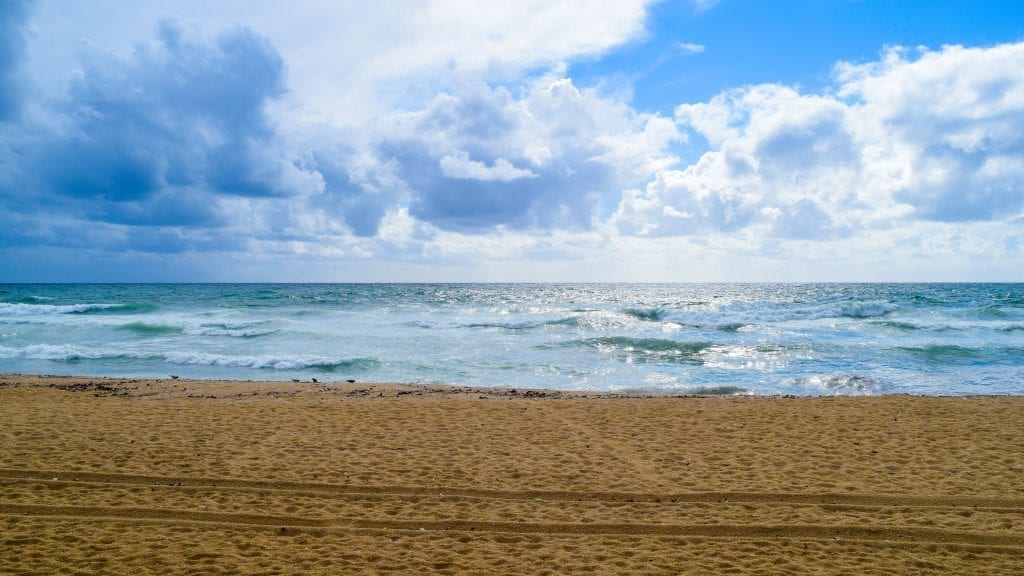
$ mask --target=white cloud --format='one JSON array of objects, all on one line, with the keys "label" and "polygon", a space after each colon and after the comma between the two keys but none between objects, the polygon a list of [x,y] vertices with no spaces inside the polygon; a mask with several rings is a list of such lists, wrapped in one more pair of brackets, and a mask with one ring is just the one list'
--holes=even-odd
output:
[{"label": "white cloud", "polygon": [[471,160],[468,153],[462,150],[457,150],[452,154],[442,157],[439,163],[444,176],[449,178],[488,181],[510,182],[524,178],[534,178],[538,175],[527,169],[516,168],[511,162],[501,157],[494,160],[493,166],[488,166],[482,162]]},{"label": "white cloud", "polygon": [[705,52],[705,46],[701,44],[689,43],[682,43],[678,45],[679,50],[687,54],[699,54]]},{"label": "white cloud", "polygon": [[656,169],[670,165],[675,159],[665,151],[670,142],[680,137],[672,120],[634,112],[628,105],[590,90],[579,90],[570,80],[549,74],[517,89],[516,95],[508,88],[492,88],[478,83],[462,85],[457,92],[440,94],[423,110],[393,113],[379,121],[370,140],[378,168],[401,186],[412,216],[450,230],[485,232],[499,227],[545,229],[558,228],[581,229],[593,226],[604,203],[614,202],[623,186],[646,179]]},{"label": "white cloud", "polygon": [[41,0],[35,15],[29,53],[38,83],[57,93],[63,91],[66,79],[76,70],[76,56],[83,44],[125,57],[159,20],[170,17],[194,23],[210,35],[238,25],[252,28],[271,40],[288,63],[291,91],[285,112],[278,113],[290,121],[356,123],[369,116],[388,112],[394,105],[420,104],[453,79],[471,77],[496,81],[514,81],[530,68],[547,67],[575,57],[599,54],[642,34],[650,0],[624,0],[611,3],[594,0],[495,0],[484,5],[466,0],[386,0],[379,2],[341,2],[318,0],[284,3],[273,0],[181,0],[171,3],[161,0],[69,2]]},{"label": "white cloud", "polygon": [[[203,262],[215,279],[281,279],[267,270],[285,270],[307,280],[565,280],[1006,279],[1019,277],[1024,211],[1024,44],[930,51],[890,50],[876,63],[837,65],[833,85],[817,94],[779,85],[749,86],[677,108],[673,118],[637,113],[626,98],[582,88],[565,74],[564,60],[603,52],[641,34],[647,3],[498,2],[481,11],[458,2],[308,3],[298,12],[279,3],[183,0],[172,7],[177,15],[200,22],[179,56],[168,36],[159,50],[138,43],[169,9],[165,2],[69,3],[43,0],[29,34],[28,59],[19,73],[51,76],[43,98],[26,85],[28,123],[2,125],[0,148],[15,158],[80,125],[82,146],[68,148],[67,162],[0,164],[0,185],[8,195],[0,216],[12,229],[0,243],[0,268],[24,265],[33,245],[114,264],[149,254],[176,255],[177,261]],[[71,169],[133,177],[141,171],[93,170],[123,157],[157,175],[146,199],[111,197],[112,186],[92,186],[102,200],[62,205],[60,217],[31,212],[10,198],[39,200],[24,174],[48,178],[69,171],[68,185],[91,184]],[[228,75],[234,64],[206,71],[219,37],[257,38],[249,48],[271,65],[270,86],[254,91],[253,74]],[[708,148],[693,165],[681,165],[670,150],[688,139]],[[72,57],[86,37],[96,59]],[[175,71],[199,70],[191,82],[175,84]],[[204,106],[184,105],[188,98],[221,93]],[[124,194],[150,190],[126,179]],[[681,43],[678,50],[698,54],[704,46]],[[239,112],[249,113],[249,123],[227,120]]]},{"label": "white cloud", "polygon": [[680,106],[675,113],[680,124],[707,138],[711,148],[695,164],[682,169],[664,169],[642,190],[627,191],[611,223],[624,233],[644,235],[680,235],[751,229],[761,237],[804,238],[841,238],[863,228],[880,230],[919,221],[998,221],[1019,216],[1024,205],[1024,81],[1024,43],[981,49],[949,47],[911,59],[907,50],[890,50],[880,62],[858,66],[843,64],[837,67],[835,93],[806,94],[778,85],[759,85],[721,94],[707,103]]}]

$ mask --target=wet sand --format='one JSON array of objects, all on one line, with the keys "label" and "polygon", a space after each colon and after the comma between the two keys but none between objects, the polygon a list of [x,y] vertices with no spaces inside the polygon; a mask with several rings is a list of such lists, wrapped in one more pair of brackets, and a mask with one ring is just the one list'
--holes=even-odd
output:
[{"label": "wet sand", "polygon": [[679,574],[1024,574],[1024,397],[945,398],[898,396],[858,398],[718,397],[681,398],[398,385],[226,382],[0,376],[0,574]]}]

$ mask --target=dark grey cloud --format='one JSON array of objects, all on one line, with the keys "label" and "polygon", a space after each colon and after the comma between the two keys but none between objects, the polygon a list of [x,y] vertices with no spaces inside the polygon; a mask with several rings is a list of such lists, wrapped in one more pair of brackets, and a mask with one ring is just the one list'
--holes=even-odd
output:
[{"label": "dark grey cloud", "polygon": [[27,0],[6,0],[0,4],[0,122],[16,118],[20,113],[24,103],[25,93],[25,82],[22,76],[22,68],[26,46],[26,36],[25,27],[30,13],[31,3]]},{"label": "dark grey cloud", "polygon": [[[0,211],[18,215],[17,225],[7,227],[2,244],[78,245],[163,253],[233,245],[238,217],[224,203],[229,199],[283,201],[305,193],[317,175],[291,161],[288,147],[266,114],[266,106],[285,93],[285,65],[272,43],[248,29],[236,27],[211,38],[199,34],[173,21],[159,22],[151,42],[138,44],[127,58],[99,53],[83,53],[80,74],[70,81],[67,93],[56,100],[40,101],[36,114],[0,126]],[[3,6],[5,27],[13,9]],[[220,235],[201,230],[223,230]]]},{"label": "dark grey cloud", "polygon": [[315,151],[313,166],[324,181],[324,192],[310,199],[311,207],[321,210],[330,217],[342,220],[356,236],[369,237],[375,236],[385,215],[399,203],[400,194],[399,185],[386,179],[387,170],[360,168],[355,150],[334,146]]},{"label": "dark grey cloud", "polygon": [[187,249],[186,234],[152,242],[138,227],[220,227],[232,220],[222,205],[223,198],[282,198],[297,193],[295,175],[302,171],[287,159],[280,137],[264,111],[268,103],[285,93],[284,63],[269,41],[245,28],[233,28],[213,38],[204,37],[171,20],[158,24],[152,43],[140,43],[127,59],[101,53],[83,54],[81,73],[70,82],[67,94],[55,101],[39,102],[39,111],[0,131],[0,149],[9,152],[0,168],[0,201],[28,221],[22,233],[45,227],[44,221],[55,216],[78,221],[83,228],[96,222],[137,228],[126,237],[141,251]]},{"label": "dark grey cloud", "polygon": [[112,202],[135,201],[153,198],[165,191],[189,188],[246,196],[274,196],[274,179],[264,174],[255,151],[272,143],[274,133],[263,112],[266,103],[284,92],[283,61],[269,42],[244,27],[225,32],[213,40],[187,37],[180,25],[168,20],[158,26],[155,45],[138,48],[128,61],[98,55],[86,62],[81,76],[72,85],[64,113],[73,123],[66,136],[40,150],[40,160],[57,161],[40,184],[46,189],[70,197]]}]

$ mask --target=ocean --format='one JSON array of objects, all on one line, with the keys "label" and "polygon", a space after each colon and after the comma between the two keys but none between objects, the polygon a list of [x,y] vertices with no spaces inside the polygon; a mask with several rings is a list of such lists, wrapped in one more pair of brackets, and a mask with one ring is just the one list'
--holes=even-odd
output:
[{"label": "ocean", "polygon": [[579,390],[719,394],[872,395],[896,393],[935,395],[1024,394],[1024,284],[0,284],[0,372],[212,379],[403,382]]}]

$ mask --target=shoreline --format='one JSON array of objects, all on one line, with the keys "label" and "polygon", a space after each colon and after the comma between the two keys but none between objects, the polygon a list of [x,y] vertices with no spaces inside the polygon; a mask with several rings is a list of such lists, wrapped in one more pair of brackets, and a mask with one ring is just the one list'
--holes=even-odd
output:
[{"label": "shoreline", "polygon": [[352,396],[368,396],[384,398],[417,395],[469,396],[540,399],[646,399],[729,398],[772,399],[876,398],[908,397],[913,398],[1010,398],[1024,398],[1017,394],[972,394],[968,395],[895,393],[887,394],[832,394],[828,395],[766,394],[734,392],[732,387],[696,388],[708,393],[663,391],[631,388],[618,391],[536,388],[520,386],[478,386],[434,383],[373,382],[369,381],[257,380],[182,378],[156,378],[146,377],[0,373],[0,386],[43,387],[104,392],[133,397],[226,397],[246,392],[250,395],[275,394],[306,394],[319,392]]},{"label": "shoreline", "polygon": [[14,574],[58,573],[73,570],[119,574],[211,573],[644,574],[697,573],[902,574],[959,573],[1018,574],[1024,539],[1024,397],[837,396],[821,397],[749,396],[688,397],[634,396],[393,384],[162,380],[32,376],[0,375],[0,540],[10,553],[0,555],[0,572]]}]

